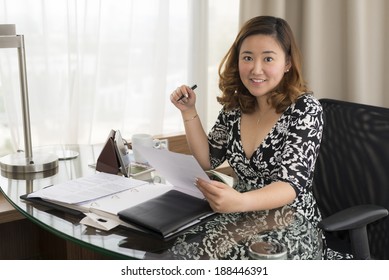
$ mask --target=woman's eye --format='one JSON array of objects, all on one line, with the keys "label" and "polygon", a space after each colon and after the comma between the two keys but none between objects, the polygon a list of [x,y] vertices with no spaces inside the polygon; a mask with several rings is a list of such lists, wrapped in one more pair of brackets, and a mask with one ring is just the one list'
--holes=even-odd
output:
[{"label": "woman's eye", "polygon": [[270,62],[273,61],[273,58],[271,57],[267,57],[263,60],[266,62]]},{"label": "woman's eye", "polygon": [[245,61],[252,61],[252,58],[249,56],[244,56],[243,59]]}]

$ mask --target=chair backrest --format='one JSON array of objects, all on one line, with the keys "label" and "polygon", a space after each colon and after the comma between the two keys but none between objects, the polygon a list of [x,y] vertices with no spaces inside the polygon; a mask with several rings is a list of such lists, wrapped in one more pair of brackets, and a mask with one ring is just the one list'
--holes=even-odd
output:
[{"label": "chair backrest", "polygon": [[[389,108],[385,108],[329,99],[320,99],[324,112],[324,129],[320,151],[315,170],[313,189],[320,209],[324,217],[351,206],[362,204],[375,204],[389,209]],[[369,245],[372,257],[379,259],[389,259],[389,218],[384,218],[368,226]]]}]

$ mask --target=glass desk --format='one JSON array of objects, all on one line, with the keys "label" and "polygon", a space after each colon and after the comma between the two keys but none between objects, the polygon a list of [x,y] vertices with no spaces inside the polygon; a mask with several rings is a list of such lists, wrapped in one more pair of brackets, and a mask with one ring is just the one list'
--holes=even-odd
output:
[{"label": "glass desk", "polygon": [[58,170],[47,174],[38,174],[33,178],[10,178],[9,174],[1,174],[0,179],[1,191],[13,206],[30,220],[52,233],[66,240],[114,259],[249,259],[248,248],[255,241],[273,241],[287,247],[287,259],[320,259],[322,248],[321,234],[302,216],[288,207],[272,210],[246,213],[220,214],[200,225],[193,227],[174,239],[165,241],[143,233],[132,231],[124,227],[118,227],[109,231],[102,231],[79,223],[83,216],[69,215],[59,211],[28,203],[19,198],[22,195],[55,184],[97,172],[93,166],[96,162],[103,145],[87,146],[70,145],[59,147],[45,147],[45,152],[59,152],[70,151],[75,152],[78,156],[59,161]]}]

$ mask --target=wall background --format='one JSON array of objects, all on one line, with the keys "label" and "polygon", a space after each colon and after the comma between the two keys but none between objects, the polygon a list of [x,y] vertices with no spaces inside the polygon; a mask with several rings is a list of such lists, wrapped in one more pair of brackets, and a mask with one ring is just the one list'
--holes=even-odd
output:
[{"label": "wall background", "polygon": [[383,0],[240,0],[240,24],[250,18],[259,15],[272,15],[282,17],[289,22],[294,32],[304,58],[304,71],[305,77],[318,99],[324,97],[359,102],[374,105],[389,107],[389,96],[388,92],[389,76],[385,68],[389,63],[389,1]]}]

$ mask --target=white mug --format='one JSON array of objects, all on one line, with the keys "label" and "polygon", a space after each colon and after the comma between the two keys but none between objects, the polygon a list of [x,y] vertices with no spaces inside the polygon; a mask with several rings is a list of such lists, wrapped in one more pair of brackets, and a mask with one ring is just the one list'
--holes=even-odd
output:
[{"label": "white mug", "polygon": [[155,139],[153,139],[152,135],[148,134],[134,134],[131,139],[132,144],[132,148],[135,162],[145,164],[147,164],[147,162],[137,150],[137,147],[141,145],[141,146],[152,147],[159,149],[167,149],[167,139],[163,140]]}]

